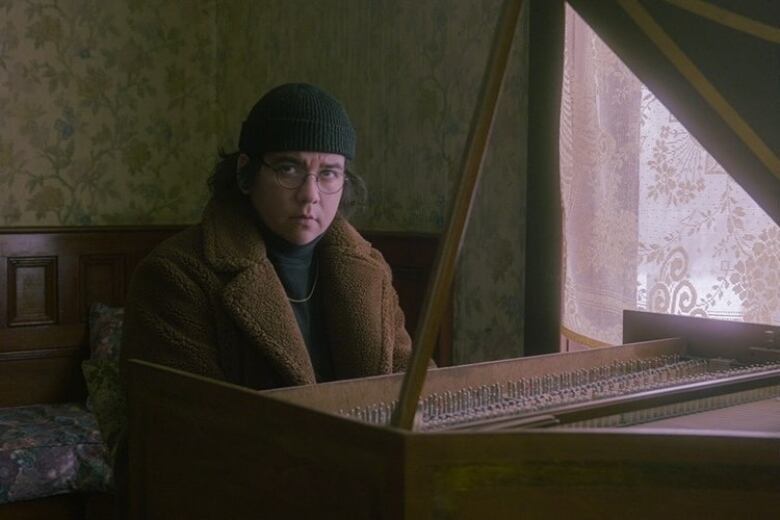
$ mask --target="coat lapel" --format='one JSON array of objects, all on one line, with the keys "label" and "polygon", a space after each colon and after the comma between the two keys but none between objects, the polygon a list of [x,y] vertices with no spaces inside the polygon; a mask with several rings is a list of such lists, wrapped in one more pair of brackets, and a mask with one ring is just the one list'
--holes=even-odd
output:
[{"label": "coat lapel", "polygon": [[315,382],[314,371],[300,331],[282,286],[270,261],[265,260],[240,272],[227,284],[223,293],[223,303],[228,313],[252,341],[254,347],[259,349],[263,355],[276,369],[284,384],[289,385],[311,384]]},{"label": "coat lapel", "polygon": [[245,202],[230,201],[226,204],[212,202],[206,209],[203,221],[203,244],[205,257],[216,269],[223,272],[227,280],[222,295],[223,304],[228,314],[239,326],[262,356],[269,361],[285,385],[311,384],[315,382],[314,371],[303,339],[283,288],[271,263],[267,258],[265,246],[251,211],[236,210],[245,206]]},{"label": "coat lapel", "polygon": [[386,307],[385,282],[390,278],[384,275],[385,266],[372,256],[371,247],[345,220],[337,217],[323,241],[321,253],[323,294],[327,297],[322,302],[329,333],[331,351],[337,378],[341,379],[375,375],[391,371],[390,362],[391,351],[388,338],[392,333],[388,328],[390,324],[384,315]]}]

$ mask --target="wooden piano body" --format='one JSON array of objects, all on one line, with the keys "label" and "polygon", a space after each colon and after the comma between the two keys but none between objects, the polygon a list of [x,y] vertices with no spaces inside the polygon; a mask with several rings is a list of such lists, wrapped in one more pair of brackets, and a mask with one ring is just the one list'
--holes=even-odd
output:
[{"label": "wooden piano body", "polygon": [[[468,421],[460,426],[412,432],[375,423],[383,421],[381,405],[398,397],[401,375],[346,381],[260,393],[142,362],[132,362],[130,476],[131,518],[368,518],[373,519],[571,517],[578,518],[775,518],[780,501],[780,370],[774,368],[707,381],[699,381],[548,408],[535,413],[494,420]],[[635,313],[627,313],[625,334],[647,340],[618,347],[429,370],[422,395],[442,416],[448,411],[443,401],[466,388],[490,390],[490,385],[515,380],[551,382],[554,374],[600,374],[604,367],[638,366],[642,361],[676,354],[716,365],[732,358],[738,367],[754,361],[777,361],[777,352],[763,347],[767,331],[780,332],[777,327]],[[662,339],[670,329],[683,337]],[[763,398],[738,399],[762,391]]]}]

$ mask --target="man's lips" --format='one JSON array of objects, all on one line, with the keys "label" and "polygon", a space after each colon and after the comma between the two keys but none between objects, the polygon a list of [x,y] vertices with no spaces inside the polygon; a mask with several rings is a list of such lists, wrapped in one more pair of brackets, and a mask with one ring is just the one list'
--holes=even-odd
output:
[{"label": "man's lips", "polygon": [[297,215],[291,218],[298,220],[307,220],[305,221],[312,220],[316,220],[316,218],[312,215]]}]

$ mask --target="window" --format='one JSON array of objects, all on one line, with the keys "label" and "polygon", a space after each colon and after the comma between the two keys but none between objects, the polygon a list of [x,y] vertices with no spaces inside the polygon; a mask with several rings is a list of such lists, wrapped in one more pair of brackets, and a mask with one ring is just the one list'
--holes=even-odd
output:
[{"label": "window", "polygon": [[564,210],[564,331],[579,342],[594,344],[620,344],[622,337],[622,309],[630,309],[776,324],[780,323],[780,229],[587,26],[574,11],[567,7],[561,130],[561,169]]}]

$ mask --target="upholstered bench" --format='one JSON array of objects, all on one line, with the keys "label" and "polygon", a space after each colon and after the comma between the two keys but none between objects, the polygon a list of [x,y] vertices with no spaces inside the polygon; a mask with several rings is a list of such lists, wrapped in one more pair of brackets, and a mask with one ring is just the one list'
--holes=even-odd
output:
[{"label": "upholstered bench", "polygon": [[[33,505],[48,497],[66,494],[73,494],[86,497],[99,493],[113,493],[112,455],[110,447],[114,445],[119,431],[122,409],[118,378],[118,361],[123,309],[96,303],[90,307],[88,320],[90,356],[80,364],[88,392],[87,401],[17,406],[0,408],[0,505],[7,504]],[[108,511],[97,517],[104,518]]]},{"label": "upholstered bench", "polygon": [[[97,360],[92,318],[93,302],[104,302],[119,310],[124,303],[131,276],[139,262],[159,243],[180,230],[183,226],[103,226],[82,228],[0,228],[0,519],[111,520],[115,509],[108,468],[111,457],[109,448],[112,431],[111,414],[100,408],[110,400],[102,398],[103,390],[111,386],[111,374],[117,372],[115,363]],[[119,338],[119,321],[104,330],[103,337]]]},{"label": "upholstered bench", "polygon": [[110,491],[112,486],[112,474],[108,459],[95,416],[84,404],[75,403],[35,405],[0,409],[0,503],[36,499],[64,493],[89,493]]}]

